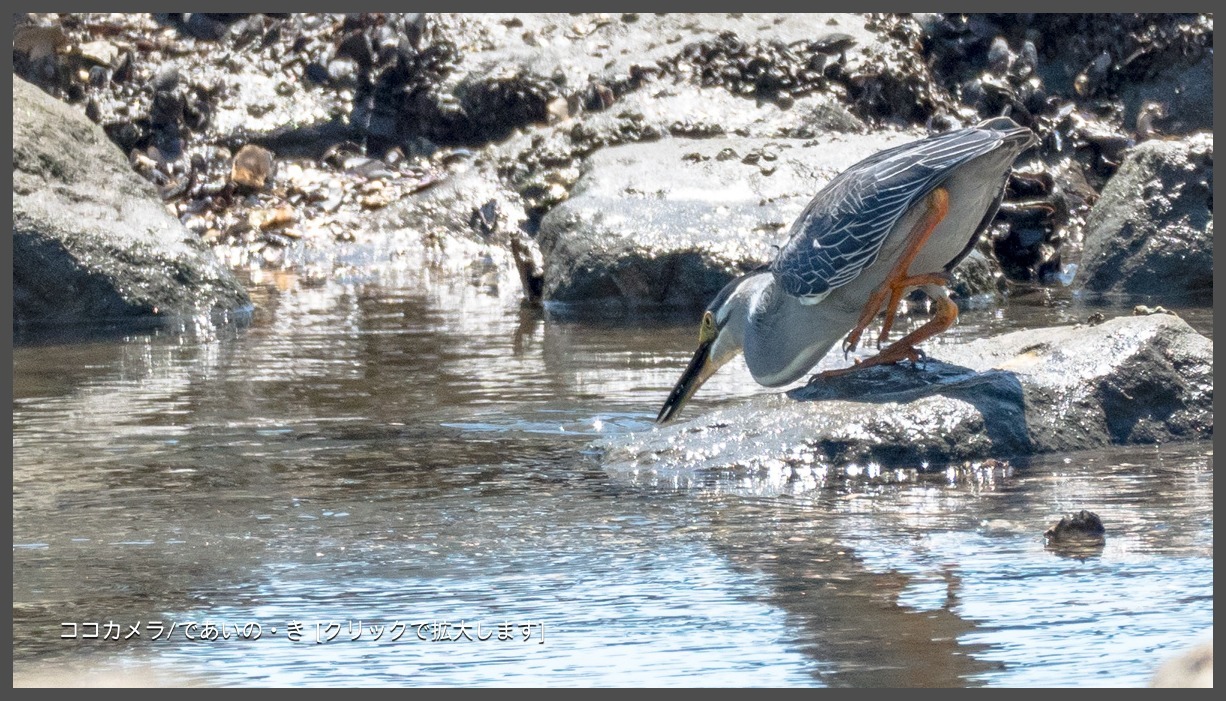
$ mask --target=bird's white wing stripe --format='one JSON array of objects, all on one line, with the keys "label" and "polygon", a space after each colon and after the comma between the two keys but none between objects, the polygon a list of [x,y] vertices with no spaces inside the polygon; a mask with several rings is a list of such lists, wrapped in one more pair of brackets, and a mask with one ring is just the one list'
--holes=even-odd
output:
[{"label": "bird's white wing stripe", "polygon": [[876,259],[885,241],[909,208],[945,174],[958,165],[998,149],[1004,140],[999,131],[986,128],[968,128],[890,149],[859,163],[836,177],[811,201],[804,214],[793,227],[791,237],[771,267],[787,293],[795,295],[816,295],[849,282]]}]

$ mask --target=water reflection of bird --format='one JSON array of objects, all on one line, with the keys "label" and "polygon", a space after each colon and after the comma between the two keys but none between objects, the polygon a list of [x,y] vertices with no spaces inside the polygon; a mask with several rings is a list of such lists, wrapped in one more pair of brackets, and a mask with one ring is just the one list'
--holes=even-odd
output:
[{"label": "water reflection of bird", "polygon": [[819,192],[792,226],[790,237],[771,264],[729,282],[708,306],[700,323],[698,350],[660,410],[657,423],[673,420],[692,395],[715,371],[742,351],[752,376],[761,385],[776,387],[791,383],[809,371],[845,333],[844,352],[854,351],[865,329],[885,305],[886,316],[877,345],[885,343],[905,291],[918,286],[937,304],[934,318],[855,367],[823,373],[824,377],[870,366],[919,358],[916,345],[952,326],[958,313],[946,290],[949,271],[969,253],[998,210],[1009,171],[1017,156],[1037,141],[1033,132],[1002,116],[972,127],[940,134],[880,152],[845,170]]}]

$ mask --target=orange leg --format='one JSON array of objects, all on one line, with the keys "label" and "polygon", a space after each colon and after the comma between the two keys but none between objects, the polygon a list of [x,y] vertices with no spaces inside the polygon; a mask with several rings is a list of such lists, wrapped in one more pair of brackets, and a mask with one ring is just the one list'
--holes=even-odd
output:
[{"label": "orange leg", "polygon": [[844,341],[843,348],[845,355],[855,350],[864,331],[888,300],[886,319],[878,339],[878,348],[887,339],[903,295],[908,288],[928,284],[941,284],[948,281],[942,274],[928,274],[909,277],[908,272],[915,258],[926,243],[937,226],[948,213],[948,191],[938,187],[928,195],[925,215],[915,226],[909,235],[908,245],[880,287],[875,290],[864,307],[856,325]]},{"label": "orange leg", "polygon": [[936,312],[928,322],[906,335],[877,354],[850,367],[825,371],[814,376],[814,379],[842,376],[858,370],[876,365],[896,363],[906,359],[917,361],[922,355],[915,346],[950,328],[955,322],[958,316],[957,306],[949,297],[945,288],[937,286],[928,286],[925,290],[936,304]]}]

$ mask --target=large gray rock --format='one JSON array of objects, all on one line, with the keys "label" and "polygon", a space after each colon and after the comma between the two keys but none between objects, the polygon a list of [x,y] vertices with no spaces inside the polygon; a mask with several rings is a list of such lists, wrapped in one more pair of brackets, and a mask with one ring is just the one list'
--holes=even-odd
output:
[{"label": "large gray rock", "polygon": [[1213,265],[1213,134],[1198,133],[1179,140],[1150,140],[1135,147],[1105,188],[1087,218],[1083,257],[1073,285],[1092,292],[1143,295],[1166,299],[1211,297]]},{"label": "large gray rock", "polygon": [[1211,438],[1213,411],[1212,342],[1175,315],[1156,314],[1150,316],[1116,318],[1097,325],[1031,329],[939,349],[923,367],[885,366],[806,386],[789,393],[758,396],[742,404],[652,430],[611,438],[598,444],[609,467],[679,469],[832,465],[875,462],[882,465],[913,467],[1099,447],[1111,444],[1139,444]]},{"label": "large gray rock", "polygon": [[125,158],[100,129],[75,110],[14,76],[13,101],[14,323],[85,324],[154,316],[193,316],[202,312],[227,313],[251,306],[244,287],[219,263],[209,249],[167,212],[153,186],[134,173]]}]

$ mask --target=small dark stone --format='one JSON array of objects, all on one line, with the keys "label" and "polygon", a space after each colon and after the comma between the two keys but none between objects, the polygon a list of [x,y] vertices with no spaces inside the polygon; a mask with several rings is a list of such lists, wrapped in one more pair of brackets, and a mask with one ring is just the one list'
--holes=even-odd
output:
[{"label": "small dark stone", "polygon": [[155,92],[160,92],[171,91],[178,87],[180,80],[180,76],[178,70],[172,66],[167,66],[158,71],[150,81],[150,85]]},{"label": "small dark stone", "polygon": [[263,189],[268,179],[272,174],[275,163],[272,152],[258,146],[248,144],[239,149],[234,158],[231,174],[231,180],[237,184],[255,190]]},{"label": "small dark stone", "polygon": [[305,66],[304,73],[304,78],[309,82],[316,84],[322,85],[328,82],[329,78],[329,69],[317,61],[312,61]]},{"label": "small dark stone", "polygon": [[496,231],[498,225],[499,207],[497,200],[491,199],[481,206],[473,208],[469,223],[470,227],[483,236],[488,237]]},{"label": "small dark stone", "polygon": [[121,122],[103,125],[104,130],[110,140],[126,153],[134,149],[140,143],[148,138],[147,124],[144,129],[132,122]]},{"label": "small dark stone", "polygon": [[856,44],[855,38],[850,35],[843,33],[833,33],[815,40],[814,47],[817,51],[828,54],[839,54],[846,51]]},{"label": "small dark stone", "polygon": [[186,126],[193,131],[198,132],[205,130],[209,123],[212,112],[212,109],[208,102],[201,100],[195,100],[184,105],[183,110],[183,119]]},{"label": "small dark stone", "polygon": [[207,41],[217,41],[223,38],[228,30],[228,25],[220,21],[209,13],[189,13],[182,29],[190,36]]},{"label": "small dark stone", "polygon": [[370,38],[363,31],[354,31],[342,39],[336,50],[336,58],[347,57],[353,60],[363,70],[369,69],[373,64],[374,50]]},{"label": "small dark stone", "polygon": [[261,41],[261,49],[266,49],[275,44],[280,42],[282,34],[282,30],[281,25],[275,25],[268,29],[265,33]]},{"label": "small dark stone", "polygon": [[1101,519],[1096,513],[1083,509],[1077,513],[1064,516],[1059,522],[1045,531],[1044,535],[1046,544],[1049,549],[1074,547],[1079,548],[1101,548],[1105,542],[1105,528]]},{"label": "small dark stone", "polygon": [[155,92],[149,112],[150,123],[155,128],[172,127],[176,125],[183,119],[184,101],[181,95],[174,91],[167,90]]},{"label": "small dark stone", "polygon": [[106,68],[102,66],[92,66],[89,72],[89,82],[92,88],[104,88],[110,80],[110,71]]},{"label": "small dark stone", "polygon": [[120,59],[118,64],[112,74],[111,79],[115,84],[121,84],[126,82],[131,79],[133,70],[133,56],[131,52],[125,52]]},{"label": "small dark stone", "polygon": [[998,75],[1002,75],[1009,71],[1014,61],[1014,57],[1010,49],[1006,40],[1002,37],[996,37],[991,43],[988,54],[988,64],[989,70]]}]

